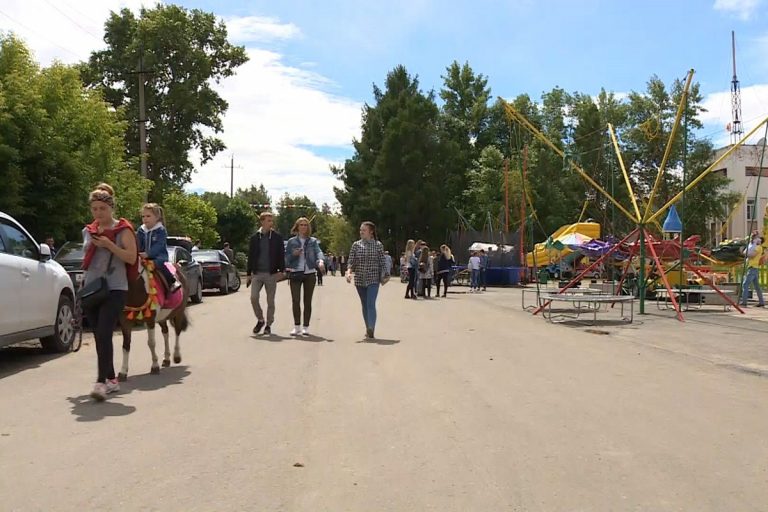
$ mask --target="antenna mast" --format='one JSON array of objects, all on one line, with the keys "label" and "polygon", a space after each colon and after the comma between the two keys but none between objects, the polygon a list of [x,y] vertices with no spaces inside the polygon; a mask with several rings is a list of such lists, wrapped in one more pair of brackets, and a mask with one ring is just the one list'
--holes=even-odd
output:
[{"label": "antenna mast", "polygon": [[736,68],[735,37],[735,32],[732,30],[732,52],[733,74],[731,85],[731,96],[732,120],[730,130],[730,140],[732,144],[739,142],[743,135],[740,89],[740,84],[737,77]]}]

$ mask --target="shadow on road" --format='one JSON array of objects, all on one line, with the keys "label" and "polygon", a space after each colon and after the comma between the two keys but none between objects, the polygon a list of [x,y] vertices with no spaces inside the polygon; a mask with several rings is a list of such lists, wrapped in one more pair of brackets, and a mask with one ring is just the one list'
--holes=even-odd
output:
[{"label": "shadow on road", "polygon": [[260,334],[258,335],[251,335],[251,339],[257,340],[273,342],[280,342],[293,339],[290,337],[286,337],[275,334],[266,335]]},{"label": "shadow on road", "polygon": [[67,355],[68,353],[45,353],[40,346],[35,344],[27,344],[23,345],[10,347],[0,350],[0,379],[21,372],[25,370],[39,367],[43,364],[54,359]]},{"label": "shadow on road", "polygon": [[77,417],[75,421],[86,422],[99,421],[107,417],[122,416],[126,416],[136,411],[136,407],[123,404],[111,398],[103,402],[96,402],[88,395],[82,395],[77,397],[71,397],[66,399],[73,405],[71,413]]},{"label": "shadow on road", "polygon": [[136,411],[136,406],[121,404],[120,398],[129,394],[134,391],[152,391],[182,383],[183,379],[191,374],[187,366],[183,365],[162,369],[159,375],[145,374],[134,376],[129,376],[129,381],[121,384],[121,390],[111,395],[105,402],[97,403],[88,395],[66,398],[72,405],[71,413],[77,417],[77,421],[83,422],[98,421],[108,417],[129,415]]},{"label": "shadow on road", "polygon": [[386,345],[394,345],[400,343],[400,340],[373,338],[375,339],[363,339],[355,343],[371,344]]},{"label": "shadow on road", "polygon": [[135,391],[153,391],[164,388],[169,386],[181,384],[184,378],[188,377],[191,373],[188,366],[184,365],[161,368],[160,373],[155,375],[148,373],[133,376],[129,375],[127,382],[121,384],[121,390],[117,396]]}]

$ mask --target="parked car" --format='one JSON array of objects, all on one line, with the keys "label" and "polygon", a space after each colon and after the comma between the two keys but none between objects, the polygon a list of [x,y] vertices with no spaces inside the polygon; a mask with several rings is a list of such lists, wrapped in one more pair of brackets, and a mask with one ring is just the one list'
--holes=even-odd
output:
[{"label": "parked car", "polygon": [[52,259],[50,246],[39,244],[17,221],[7,214],[0,212],[0,347],[32,339],[39,338],[45,350],[63,352],[68,351],[75,338],[74,319],[74,288],[70,278],[62,266]]},{"label": "parked car", "polygon": [[231,291],[236,292],[239,290],[241,283],[240,277],[234,264],[230,262],[225,254],[221,250],[209,249],[203,249],[192,252],[193,256],[201,263],[203,270],[203,289],[218,289],[221,294],[227,294]]},{"label": "parked car", "polygon": [[71,280],[75,290],[79,289],[84,273],[82,269],[82,263],[84,259],[84,244],[81,242],[66,242],[57,252],[54,259],[66,270]]},{"label": "parked car", "polygon": [[203,269],[200,263],[194,258],[189,250],[181,246],[168,245],[168,254],[169,262],[178,265],[186,280],[189,291],[189,297],[193,303],[198,304],[202,302],[203,298]]}]

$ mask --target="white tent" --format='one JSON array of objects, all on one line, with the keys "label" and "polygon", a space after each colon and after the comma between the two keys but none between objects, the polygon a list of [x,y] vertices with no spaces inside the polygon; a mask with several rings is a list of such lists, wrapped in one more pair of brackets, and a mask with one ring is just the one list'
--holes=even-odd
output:
[{"label": "white tent", "polygon": [[514,246],[510,245],[499,244],[495,244],[479,242],[475,242],[470,245],[469,250],[470,252],[484,250],[488,252],[494,251],[492,252],[500,251],[504,253],[514,252]]}]

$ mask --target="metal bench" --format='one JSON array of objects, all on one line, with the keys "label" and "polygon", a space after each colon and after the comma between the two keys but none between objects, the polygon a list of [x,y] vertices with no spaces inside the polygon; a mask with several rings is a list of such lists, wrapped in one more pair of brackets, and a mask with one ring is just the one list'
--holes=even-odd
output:
[{"label": "metal bench", "polygon": [[[685,311],[692,309],[700,309],[704,306],[710,305],[715,306],[723,306],[725,312],[731,310],[731,305],[726,302],[707,303],[704,297],[716,297],[721,300],[720,294],[716,291],[712,289],[690,288],[673,288],[672,291]],[[655,290],[657,307],[660,310],[671,309],[671,302],[668,300],[670,295],[668,289],[662,288]],[[736,294],[733,290],[720,290],[721,293],[728,296]],[[693,294],[694,300],[690,300]]]},{"label": "metal bench", "polygon": [[[597,324],[597,314],[603,304],[620,304],[621,308],[621,320],[627,323],[632,323],[634,318],[634,297],[626,295],[618,295],[596,294],[588,293],[584,294],[570,293],[564,293],[562,294],[542,294],[540,298],[541,302],[546,305],[542,311],[544,318],[548,320],[552,323],[556,322],[556,317],[558,322],[573,320],[578,321],[581,315],[584,311],[592,311],[593,314],[592,325]],[[575,307],[566,311],[558,310],[553,313],[552,306],[554,302],[567,303],[572,303]],[[629,304],[629,318],[625,314],[625,305]],[[582,306],[586,303],[586,307]]]}]

